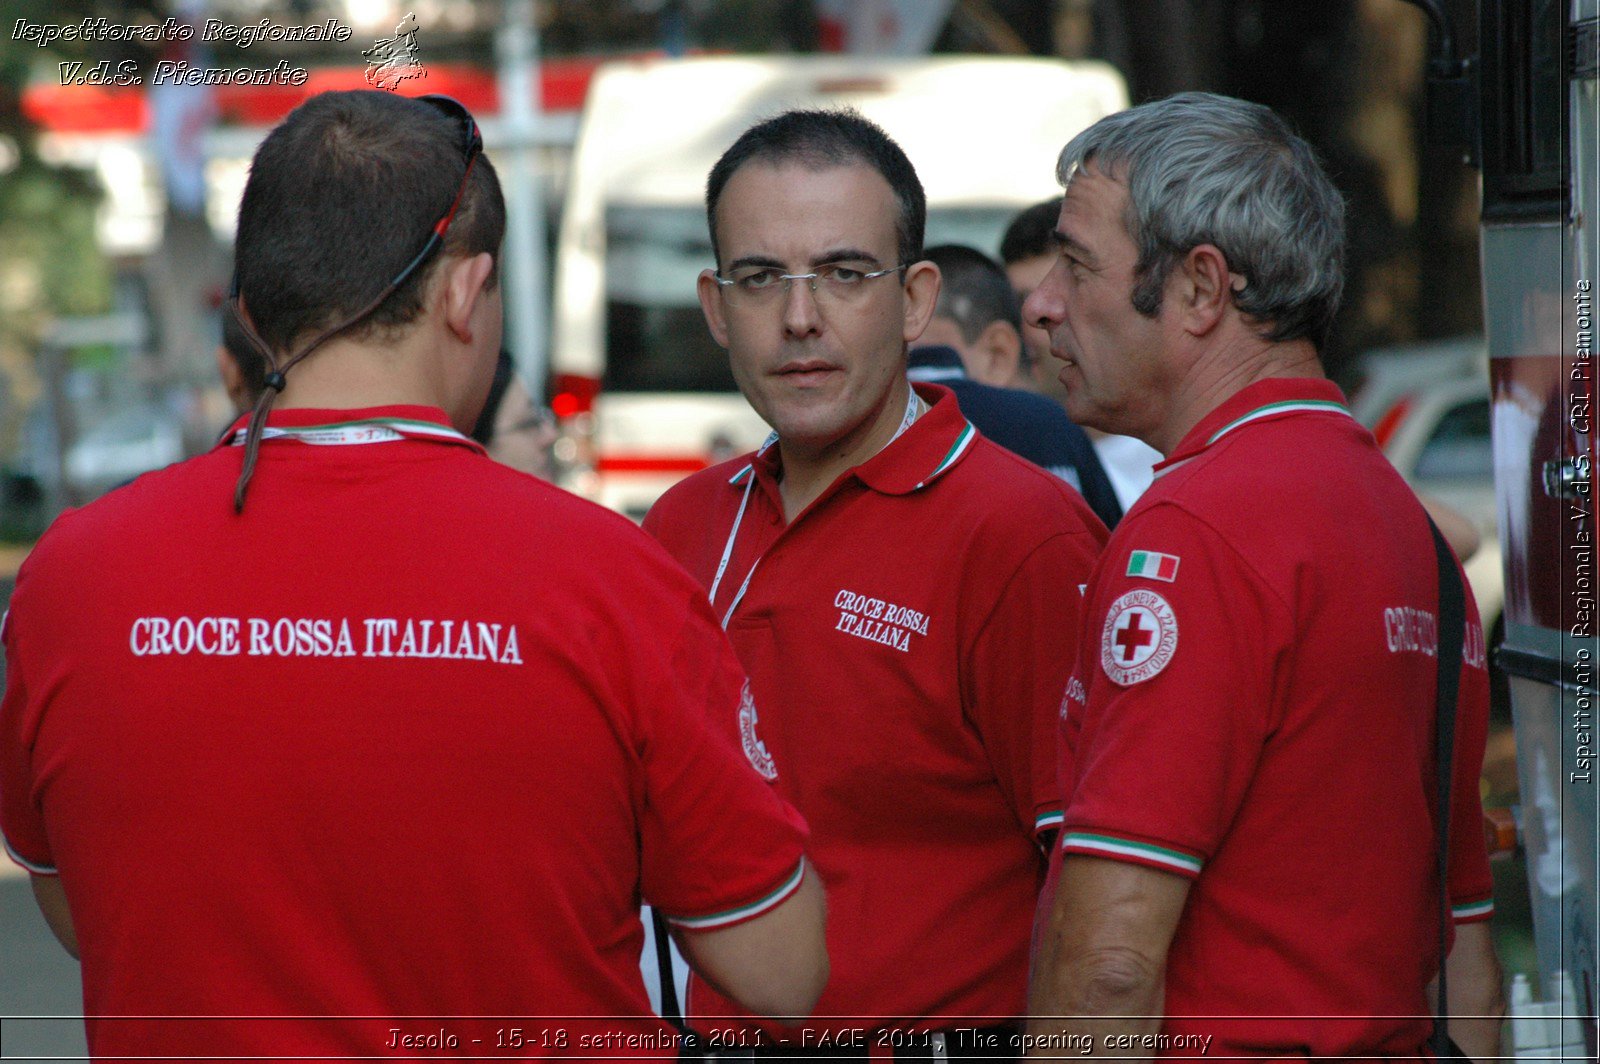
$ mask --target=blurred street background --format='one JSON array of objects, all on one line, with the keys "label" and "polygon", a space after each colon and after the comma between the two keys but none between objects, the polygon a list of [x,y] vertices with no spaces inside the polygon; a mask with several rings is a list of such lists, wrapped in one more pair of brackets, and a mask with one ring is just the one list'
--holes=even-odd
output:
[{"label": "blurred street background", "polygon": [[[1489,629],[1501,608],[1478,255],[1477,173],[1454,151],[1422,144],[1423,79],[1430,29],[1424,14],[1400,0],[690,0],[141,0],[6,0],[0,35],[0,600],[30,544],[60,511],[211,445],[234,414],[216,379],[221,310],[229,281],[234,220],[251,153],[267,131],[307,94],[333,88],[381,87],[455,95],[477,115],[508,194],[507,342],[535,402],[550,407],[562,430],[552,449],[564,485],[601,499],[600,479],[628,465],[606,454],[598,397],[651,384],[621,364],[573,367],[572,312],[556,295],[579,250],[606,242],[565,219],[575,197],[588,195],[581,159],[586,99],[609,62],[670,63],[681,57],[834,55],[860,58],[984,55],[1105,64],[1132,103],[1192,88],[1233,94],[1277,108],[1317,147],[1350,206],[1349,278],[1327,365],[1403,474],[1472,518],[1485,542],[1471,579]],[[53,942],[33,906],[25,877],[0,872],[0,1018],[80,1012],[76,966]],[[130,26],[314,27],[337,23],[343,39],[177,40],[42,40],[19,27],[75,26],[93,18]],[[1497,860],[1497,931],[1508,973],[1534,968],[1522,858]],[[5,1059],[83,1054],[81,1025],[0,1019]],[[1518,802],[1510,713],[1501,690],[1483,783],[1488,805]],[[306,71],[303,84],[154,84],[162,63],[200,69]],[[718,429],[683,455],[628,459],[679,476],[736,444]],[[616,336],[651,314],[621,305],[622,273],[593,308]],[[736,93],[704,93],[678,110],[686,116],[738,118]],[[1464,55],[1476,49],[1476,4],[1446,0]],[[667,250],[642,253],[635,273],[668,276]],[[615,249],[629,216],[620,209],[604,216]],[[658,330],[698,330],[697,311]],[[700,255],[703,224],[678,244]],[[1025,113],[1031,101],[1020,94],[1005,105]]]}]

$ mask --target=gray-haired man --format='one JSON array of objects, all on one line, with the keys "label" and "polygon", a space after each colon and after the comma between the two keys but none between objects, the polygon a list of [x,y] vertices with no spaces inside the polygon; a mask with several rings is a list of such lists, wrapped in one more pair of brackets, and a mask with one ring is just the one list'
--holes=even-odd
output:
[{"label": "gray-haired man", "polygon": [[[1025,304],[1024,317],[1048,330],[1075,421],[1142,439],[1165,454],[1153,485],[1120,524],[1089,581],[1077,668],[1063,704],[1064,821],[1056,888],[1041,923],[1031,1001],[1036,1052],[1050,1054],[1086,1035],[1118,1055],[1418,1056],[1430,1033],[1428,985],[1438,969],[1433,743],[1439,598],[1429,530],[1420,504],[1344,406],[1318,361],[1342,291],[1343,203],[1307,146],[1269,109],[1221,97],[1188,93],[1108,117],[1067,144],[1057,171],[1066,191],[1056,230],[1059,258]],[[1487,925],[1492,906],[1477,787],[1486,729],[1487,684],[1481,627],[1469,595],[1454,769],[1449,892],[1456,934],[1448,971],[1453,1013],[1490,1018],[1502,1007]],[[1451,1024],[1456,1039],[1476,1055],[1496,1052],[1496,1021],[1480,1018]]]}]

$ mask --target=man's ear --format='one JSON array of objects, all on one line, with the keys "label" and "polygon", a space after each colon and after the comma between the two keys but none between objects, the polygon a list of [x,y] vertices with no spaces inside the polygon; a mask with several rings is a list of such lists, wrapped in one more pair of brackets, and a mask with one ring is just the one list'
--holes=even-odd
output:
[{"label": "man's ear", "polygon": [[698,275],[696,290],[708,328],[716,343],[725,350],[729,347],[728,333],[720,287],[713,270],[705,269]]},{"label": "man's ear", "polygon": [[444,271],[443,284],[443,323],[462,343],[470,343],[474,340],[472,320],[479,300],[485,296],[487,281],[494,267],[494,257],[486,251],[471,256],[447,258],[441,267]]},{"label": "man's ear", "polygon": [[255,397],[250,395],[245,383],[243,373],[237,362],[224,345],[218,345],[215,355],[219,374],[225,391],[238,413],[248,412],[255,404]]},{"label": "man's ear", "polygon": [[1190,250],[1175,273],[1178,284],[1176,296],[1182,324],[1186,331],[1197,336],[1206,334],[1220,322],[1228,308],[1232,306],[1235,293],[1243,287],[1244,279],[1230,272],[1226,257],[1215,245],[1201,244]]},{"label": "man's ear", "polygon": [[1017,328],[1007,321],[999,320],[992,322],[985,328],[971,347],[979,364],[978,371],[970,374],[982,383],[998,387],[1014,387],[1021,360],[1021,338]]},{"label": "man's ear", "polygon": [[938,267],[931,261],[923,260],[911,264],[906,271],[904,281],[905,298],[903,324],[903,340],[908,344],[914,343],[922,334],[933,316],[942,283],[942,278]]}]

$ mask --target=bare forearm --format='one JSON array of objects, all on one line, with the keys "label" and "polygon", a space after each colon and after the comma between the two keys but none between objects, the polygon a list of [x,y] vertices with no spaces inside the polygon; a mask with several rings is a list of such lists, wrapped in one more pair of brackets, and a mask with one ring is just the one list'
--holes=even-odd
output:
[{"label": "bare forearm", "polygon": [[780,906],[744,923],[716,931],[678,934],[677,941],[687,960],[706,981],[754,1012],[793,1026],[810,1013],[826,984],[829,968],[824,934],[826,903],[820,877],[808,866],[798,890]]},{"label": "bare forearm", "polygon": [[1147,1057],[1153,1054],[1154,1040],[1163,1023],[1166,954],[1189,887],[1184,879],[1130,864],[1070,856],[1065,859],[1052,894],[1042,905],[1030,991],[1027,1051],[1030,1057],[1060,1057],[1102,1050],[1119,1057]]},{"label": "bare forearm", "polygon": [[1030,997],[1028,1056],[1047,1058],[1083,1054],[1085,1045],[1094,1050],[1104,1048],[1121,1058],[1140,1059],[1152,1056],[1154,1040],[1144,1038],[1160,1032],[1163,1009],[1163,974],[1142,957],[1129,951],[1105,951],[1093,956],[1076,955],[1064,949],[1046,950],[1039,963]]},{"label": "bare forearm", "polygon": [[38,906],[47,924],[65,950],[74,958],[79,957],[76,933],[65,893],[57,876],[32,875],[31,885]]},{"label": "bare forearm", "polygon": [[1449,1023],[1449,1032],[1452,1039],[1465,1055],[1476,1061],[1485,1062],[1499,1059],[1500,1053],[1502,1018],[1452,1018]]},{"label": "bare forearm", "polygon": [[[1447,960],[1449,1033],[1463,1053],[1477,1061],[1493,1060],[1500,1055],[1501,1028],[1506,1009],[1501,968],[1494,951],[1490,926],[1487,922],[1458,925],[1455,944]],[[1436,984],[1430,995],[1436,994]]]}]

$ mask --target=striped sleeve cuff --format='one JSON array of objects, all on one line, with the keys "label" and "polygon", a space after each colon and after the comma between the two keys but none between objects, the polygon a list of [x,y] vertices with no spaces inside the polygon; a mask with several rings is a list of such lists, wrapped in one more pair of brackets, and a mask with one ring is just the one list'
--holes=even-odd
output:
[{"label": "striped sleeve cuff", "polygon": [[1041,835],[1046,832],[1060,829],[1064,820],[1064,812],[1060,809],[1051,809],[1039,812],[1035,817],[1034,824],[1034,832],[1036,836]]},{"label": "striped sleeve cuff", "polygon": [[53,876],[60,874],[56,868],[30,861],[22,856],[11,844],[9,840],[3,840],[5,852],[13,861],[31,874]]},{"label": "striped sleeve cuff", "polygon": [[1452,914],[1454,922],[1458,924],[1480,922],[1490,919],[1494,912],[1494,905],[1492,896],[1464,902],[1452,901]]},{"label": "striped sleeve cuff", "polygon": [[1203,866],[1201,859],[1191,854],[1171,848],[1101,832],[1069,831],[1062,836],[1061,847],[1063,853],[1112,859],[1139,864],[1191,878],[1197,878]]},{"label": "striped sleeve cuff", "polygon": [[720,929],[751,919],[775,908],[795,893],[803,881],[805,864],[803,858],[781,885],[771,892],[748,904],[716,913],[698,917],[668,917],[668,922],[677,927],[691,931],[704,931]]}]

